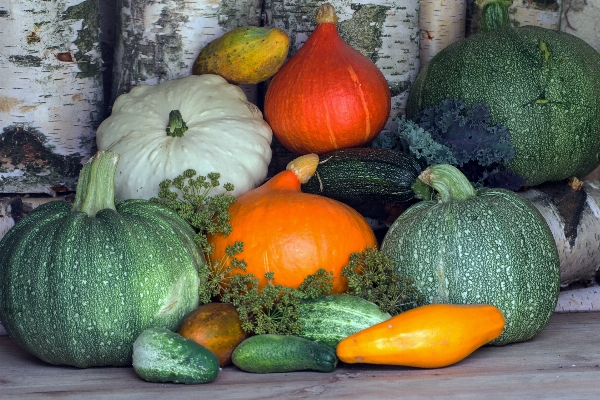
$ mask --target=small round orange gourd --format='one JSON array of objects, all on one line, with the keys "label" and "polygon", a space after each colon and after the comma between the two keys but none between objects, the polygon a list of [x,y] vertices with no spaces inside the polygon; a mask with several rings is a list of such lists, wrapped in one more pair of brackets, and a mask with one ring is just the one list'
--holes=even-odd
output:
[{"label": "small round orange gourd", "polygon": [[316,18],[317,26],[308,39],[274,76],[268,88],[264,103],[264,114],[276,137],[288,150],[300,154],[314,153],[321,154],[335,149],[361,146],[369,142],[382,130],[389,116],[391,104],[391,96],[388,84],[383,74],[371,60],[343,41],[336,28],[337,18],[334,8],[328,2],[319,7]]},{"label": "small round orange gourd", "polygon": [[204,346],[215,354],[219,358],[220,367],[231,364],[231,357],[233,350],[250,335],[245,333],[242,328],[238,312],[232,304],[228,303],[207,303],[198,307],[183,320],[178,329],[178,333],[182,336]]},{"label": "small round orange gourd", "polygon": [[[271,271],[275,274],[272,283],[294,288],[298,288],[306,277],[321,268],[334,273],[332,293],[341,293],[347,290],[347,280],[341,276],[341,269],[348,264],[350,253],[363,251],[368,247],[377,247],[377,242],[372,229],[359,213],[347,205],[326,197],[301,192],[301,183],[305,182],[315,173],[319,157],[313,153],[298,158],[289,163],[286,170],[279,173],[261,186],[242,194],[230,207],[232,231],[228,236],[217,234],[209,237],[209,243],[215,247],[211,257],[212,262],[226,258],[226,247],[238,241],[244,242],[244,250],[237,257],[246,261],[246,271],[259,279],[259,287],[264,287],[268,282],[264,275]],[[240,269],[233,273],[242,273]]]},{"label": "small round orange gourd", "polygon": [[344,339],[337,345],[336,352],[340,360],[346,363],[364,363],[407,366],[425,368],[439,368],[453,364],[465,358],[477,349],[496,338],[503,332],[505,321],[503,314],[497,307],[486,304],[461,305],[451,304],[431,304],[412,309],[397,315],[385,321],[358,332]]}]

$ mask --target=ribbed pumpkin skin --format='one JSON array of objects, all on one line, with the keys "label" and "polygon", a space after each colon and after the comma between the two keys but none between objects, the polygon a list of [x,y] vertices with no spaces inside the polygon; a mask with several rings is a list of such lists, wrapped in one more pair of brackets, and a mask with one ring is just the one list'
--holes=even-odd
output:
[{"label": "ribbed pumpkin skin", "polygon": [[50,202],[37,208],[8,232],[0,243],[0,319],[10,336],[25,349],[48,363],[84,367],[110,365],[132,365],[132,343],[140,332],[149,327],[163,327],[174,331],[184,317],[198,306],[198,267],[203,260],[193,240],[194,231],[172,211],[144,200],[127,200],[116,205],[116,211],[104,208],[92,219],[82,212],[71,212],[71,204],[63,201]]},{"label": "ribbed pumpkin skin", "polygon": [[273,283],[297,288],[309,274],[313,274],[321,268],[334,272],[333,293],[341,293],[347,289],[347,280],[341,276],[341,269],[348,264],[350,253],[362,251],[369,247],[377,247],[377,241],[371,228],[365,220],[358,212],[342,203],[325,197],[301,192],[299,180],[292,171],[287,170],[281,172],[261,186],[243,194],[229,208],[233,230],[227,237],[220,234],[210,237],[208,241],[216,247],[211,256],[211,260],[219,260],[225,257],[225,248],[237,241],[244,241],[244,250],[237,256],[247,262],[246,272],[251,273],[260,279],[259,286],[263,287],[268,283],[263,274],[270,271],[274,272]]},{"label": "ribbed pumpkin skin", "polygon": [[[489,105],[492,124],[504,124],[509,130],[516,155],[507,165],[524,178],[528,187],[548,181],[557,181],[575,176],[584,177],[600,163],[600,54],[581,39],[567,33],[531,26],[517,28],[505,27],[490,32],[477,34],[448,46],[434,57],[419,74],[412,87],[407,104],[407,117],[410,118],[425,108],[433,106],[445,98],[460,98],[470,106],[474,103],[483,102]],[[542,51],[541,42],[545,43],[549,53]]]},{"label": "ribbed pumpkin skin", "polygon": [[476,196],[463,201],[438,202],[434,201],[424,201],[411,206],[391,226],[382,243],[381,250],[394,260],[396,268],[404,275],[413,279],[425,298],[424,304],[438,303],[471,304],[487,303],[498,307],[506,318],[505,332],[491,343],[499,345],[528,340],[533,337],[545,327],[555,309],[559,291],[559,260],[554,240],[545,222],[537,210],[528,202],[512,192],[499,189],[481,189]]},{"label": "ribbed pumpkin skin", "polygon": [[265,97],[264,110],[265,118],[270,125],[276,137],[288,150],[300,154],[314,153],[319,154],[341,148],[361,146],[371,141],[383,128],[389,116],[391,104],[391,95],[387,81],[376,65],[359,52],[344,42],[338,34],[336,25],[331,23],[320,23],[300,49],[283,66],[272,79]]}]

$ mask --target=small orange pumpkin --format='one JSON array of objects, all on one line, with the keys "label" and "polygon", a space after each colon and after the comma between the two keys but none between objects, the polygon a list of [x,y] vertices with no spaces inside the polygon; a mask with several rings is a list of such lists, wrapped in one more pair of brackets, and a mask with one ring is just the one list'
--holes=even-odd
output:
[{"label": "small orange pumpkin", "polygon": [[264,103],[265,118],[272,128],[274,134],[285,148],[299,154],[315,153],[320,154],[340,148],[357,147],[368,143],[382,130],[388,119],[391,107],[391,97],[389,85],[383,74],[371,60],[343,41],[338,32],[336,24],[338,19],[332,4],[326,3],[319,7],[316,18],[317,26],[308,39],[274,76],[268,88]]},{"label": "small orange pumpkin", "polygon": [[238,312],[232,304],[228,303],[208,303],[200,306],[186,317],[179,326],[178,333],[182,336],[204,346],[218,356],[220,367],[231,364],[231,356],[234,349],[249,335],[242,330]]},{"label": "small orange pumpkin", "polygon": [[347,280],[341,276],[341,269],[348,264],[350,253],[363,251],[368,247],[376,247],[377,243],[373,230],[359,213],[347,205],[326,197],[301,192],[301,183],[305,182],[315,173],[319,157],[313,153],[298,158],[289,163],[286,170],[279,173],[261,186],[242,194],[230,208],[232,231],[228,236],[217,234],[209,237],[209,242],[215,247],[211,257],[212,262],[226,258],[226,247],[237,241],[244,242],[244,251],[237,256],[247,262],[246,272],[254,274],[259,280],[259,287],[264,287],[268,282],[264,276],[266,272],[274,272],[273,284],[279,284],[288,287],[298,288],[307,276],[322,268],[334,274],[332,293],[341,293],[347,290]]},{"label": "small orange pumpkin", "polygon": [[437,368],[450,365],[465,358],[477,349],[496,338],[503,332],[505,320],[500,310],[494,306],[486,304],[465,305],[431,304],[412,309],[397,315],[383,322],[360,331],[342,340],[335,349],[340,360],[346,363],[362,363],[396,365],[426,368]]}]

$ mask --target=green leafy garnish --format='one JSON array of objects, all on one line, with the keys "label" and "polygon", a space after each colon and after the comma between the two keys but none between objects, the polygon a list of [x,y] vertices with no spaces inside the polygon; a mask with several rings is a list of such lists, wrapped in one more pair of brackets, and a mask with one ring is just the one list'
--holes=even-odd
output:
[{"label": "green leafy garnish", "polygon": [[232,303],[238,312],[242,327],[245,332],[257,334],[271,334],[294,335],[299,334],[302,327],[299,321],[299,310],[300,302],[304,299],[317,297],[330,292],[332,288],[333,274],[321,269],[314,274],[307,277],[298,289],[273,284],[274,272],[269,272],[264,275],[270,282],[263,288],[259,290],[258,279],[252,274],[236,274],[231,277],[221,297],[221,301]]},{"label": "green leafy garnish", "polygon": [[188,169],[181,175],[172,180],[168,179],[161,182],[159,188],[158,198],[152,198],[151,201],[160,203],[175,211],[196,230],[195,240],[198,245],[206,254],[210,254],[214,250],[207,240],[207,234],[222,233],[227,236],[232,230],[230,222],[229,206],[237,200],[230,192],[234,190],[234,186],[230,183],[224,183],[225,192],[213,196],[209,195],[219,184],[220,173],[209,173],[206,177],[201,175],[194,178],[196,171],[192,169]]},{"label": "green leafy garnish", "polygon": [[365,299],[376,304],[384,312],[389,312],[392,316],[417,306],[423,299],[412,279],[402,276],[394,267],[393,261],[385,254],[373,248],[368,248],[364,251],[351,254],[349,264],[343,268],[342,273],[348,280],[348,293]]}]

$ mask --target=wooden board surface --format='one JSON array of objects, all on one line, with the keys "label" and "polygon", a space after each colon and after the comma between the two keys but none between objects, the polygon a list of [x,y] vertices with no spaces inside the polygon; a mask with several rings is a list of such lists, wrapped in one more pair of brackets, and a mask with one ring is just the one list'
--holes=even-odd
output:
[{"label": "wooden board surface", "polygon": [[213,383],[200,385],[149,383],[138,378],[132,368],[98,368],[80,369],[47,365],[23,351],[8,336],[0,337],[0,399],[30,398],[35,399],[55,397],[96,399],[100,398],[121,399],[163,398],[176,399],[289,399],[312,398],[327,399],[442,398],[479,399],[511,398],[520,399],[534,398],[581,399],[600,398],[600,312],[555,314],[547,328],[532,341],[500,347],[483,347],[463,361],[447,368],[425,370],[391,366],[341,365],[333,373],[301,372],[265,375],[245,373],[232,366],[225,367]]}]

